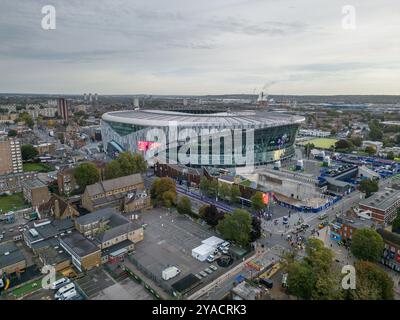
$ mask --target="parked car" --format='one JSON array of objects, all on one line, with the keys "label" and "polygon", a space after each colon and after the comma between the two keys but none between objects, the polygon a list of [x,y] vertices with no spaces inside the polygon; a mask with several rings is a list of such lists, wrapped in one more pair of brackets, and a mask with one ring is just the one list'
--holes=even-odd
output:
[{"label": "parked car", "polygon": [[214,262],[215,258],[216,257],[212,254],[207,257],[207,262],[211,263]]},{"label": "parked car", "polygon": [[59,299],[62,295],[71,290],[75,290],[75,284],[71,282],[64,286],[59,289],[58,290],[54,295],[55,299]]},{"label": "parked car", "polygon": [[216,271],[218,269],[215,265],[211,265],[208,267],[214,271]]},{"label": "parked car", "polygon": [[70,283],[72,281],[68,278],[62,277],[64,278],[61,278],[52,283],[50,287],[53,290],[57,290],[66,285]]},{"label": "parked car", "polygon": [[62,294],[59,298],[56,299],[60,300],[70,300],[78,295],[77,291],[74,289],[67,291]]}]

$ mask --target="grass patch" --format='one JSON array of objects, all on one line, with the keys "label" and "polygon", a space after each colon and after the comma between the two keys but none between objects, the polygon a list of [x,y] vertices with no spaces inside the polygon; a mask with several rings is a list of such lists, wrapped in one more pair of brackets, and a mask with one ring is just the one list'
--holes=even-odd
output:
[{"label": "grass patch", "polygon": [[42,279],[40,277],[40,279],[33,281],[27,283],[9,292],[9,294],[14,296],[17,298],[24,296],[29,293],[31,293],[41,289],[41,283]]},{"label": "grass patch", "polygon": [[11,210],[16,210],[27,206],[23,197],[23,193],[14,193],[16,194],[8,195],[1,195],[0,198],[0,209],[1,209],[3,213],[7,212]]},{"label": "grass patch", "polygon": [[54,166],[53,168],[51,165],[43,163],[23,163],[23,171],[26,172],[34,171],[39,172],[49,172],[54,170]]},{"label": "grass patch", "polygon": [[309,143],[312,144],[314,144],[315,148],[325,149],[329,149],[333,146],[334,146],[337,141],[338,141],[337,139],[329,138],[315,138],[317,139],[306,140],[308,141],[303,141],[298,144],[303,145],[305,145]]}]

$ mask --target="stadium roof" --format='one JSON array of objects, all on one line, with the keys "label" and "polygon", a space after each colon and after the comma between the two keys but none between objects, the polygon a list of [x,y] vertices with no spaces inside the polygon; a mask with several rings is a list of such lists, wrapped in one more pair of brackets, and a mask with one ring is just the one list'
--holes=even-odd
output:
[{"label": "stadium roof", "polygon": [[168,126],[175,121],[178,126],[199,126],[214,127],[223,126],[230,127],[239,126],[241,127],[246,126],[250,128],[256,128],[271,127],[303,122],[305,119],[304,117],[272,112],[267,110],[254,110],[234,112],[223,112],[207,114],[194,114],[181,112],[160,110],[129,110],[125,111],[120,111],[110,112],[103,114],[102,119],[106,121],[147,126],[154,126],[159,127]]}]

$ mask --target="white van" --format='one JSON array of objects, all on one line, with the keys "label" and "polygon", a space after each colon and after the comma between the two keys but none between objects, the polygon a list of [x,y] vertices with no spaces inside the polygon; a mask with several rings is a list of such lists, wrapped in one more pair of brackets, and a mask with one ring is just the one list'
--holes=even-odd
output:
[{"label": "white van", "polygon": [[77,296],[78,294],[76,290],[75,289],[71,289],[73,290],[70,290],[62,294],[58,299],[59,300],[69,300]]},{"label": "white van", "polygon": [[71,282],[69,278],[61,278],[52,283],[50,288],[53,290],[57,290],[66,285],[70,283]]},{"label": "white van", "polygon": [[55,294],[55,299],[57,299],[61,297],[62,295],[68,291],[73,290],[75,290],[75,284],[71,282],[71,283],[68,284],[60,288]]}]

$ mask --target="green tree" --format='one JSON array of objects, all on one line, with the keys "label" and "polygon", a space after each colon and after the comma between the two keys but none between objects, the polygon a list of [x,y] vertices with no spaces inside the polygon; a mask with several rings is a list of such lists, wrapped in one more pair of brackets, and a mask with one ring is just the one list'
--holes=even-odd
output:
[{"label": "green tree", "polygon": [[365,151],[367,154],[371,156],[376,154],[376,148],[373,146],[367,146],[365,149]]},{"label": "green tree", "polygon": [[181,214],[186,214],[191,215],[192,213],[192,207],[190,199],[186,196],[182,196],[178,202],[177,207],[177,211]]},{"label": "green tree", "polygon": [[384,248],[384,243],[382,237],[375,230],[366,228],[362,228],[355,231],[352,238],[351,247],[351,251],[355,257],[361,260],[371,261],[374,262],[379,261],[382,256]]},{"label": "green tree", "polygon": [[249,212],[245,210],[239,209],[235,209],[231,214],[227,215],[218,223],[217,228],[218,232],[220,232],[224,238],[236,242],[241,245],[246,246],[249,244],[250,239],[250,235],[252,228],[252,218]]},{"label": "green tree", "polygon": [[393,279],[381,268],[375,264],[367,261],[359,261],[355,263],[356,275],[356,290],[346,290],[347,299],[354,300],[394,300],[394,286]]},{"label": "green tree", "polygon": [[263,200],[263,195],[261,192],[257,191],[251,198],[251,205],[254,211],[259,211],[265,208],[265,204]]},{"label": "green tree", "polygon": [[209,181],[204,175],[202,178],[201,176],[199,187],[201,192],[205,195],[207,195],[209,191],[210,185]]},{"label": "green tree", "polygon": [[74,171],[74,177],[76,181],[80,188],[80,191],[83,191],[86,187],[88,185],[94,184],[100,180],[100,175],[99,171],[96,166],[92,163],[83,163],[76,167]]},{"label": "green tree", "polygon": [[29,128],[33,128],[34,122],[30,114],[26,112],[24,112],[20,114],[18,119],[17,121],[25,122],[25,123]]},{"label": "green tree", "polygon": [[38,156],[38,152],[36,148],[33,145],[29,144],[24,144],[26,145],[22,145],[21,150],[22,160],[27,161],[27,160],[31,160]]},{"label": "green tree", "polygon": [[138,173],[142,173],[146,172],[147,168],[147,164],[142,155],[138,154],[133,154],[129,152],[122,152],[124,153],[120,153],[116,160],[119,164],[122,172],[124,176],[133,174]]},{"label": "green tree", "polygon": [[17,131],[12,129],[8,131],[8,137],[13,137],[17,136]]},{"label": "green tree", "polygon": [[350,138],[350,140],[354,146],[359,147],[363,146],[362,145],[363,140],[362,137],[358,136],[354,136]]},{"label": "green tree", "polygon": [[232,203],[237,203],[241,200],[239,198],[241,195],[240,189],[238,185],[234,184],[231,187],[230,194],[230,198]]},{"label": "green tree", "polygon": [[321,240],[312,238],[307,242],[306,249],[306,257],[300,261],[291,256],[291,259],[286,258],[285,267],[288,273],[288,289],[291,294],[303,299],[324,300],[343,299],[343,293],[341,288],[340,273],[338,269],[334,266],[333,261],[334,254],[331,249],[326,248]]},{"label": "green tree", "polygon": [[396,233],[400,233],[400,208],[398,208],[397,211],[397,215],[395,219],[393,220],[392,225],[392,231]]},{"label": "green tree", "polygon": [[164,192],[162,196],[163,201],[163,205],[168,208],[170,208],[176,204],[177,195],[175,191],[175,193],[171,190]]},{"label": "green tree", "polygon": [[[151,197],[155,203],[156,204],[160,204],[165,205],[169,207],[176,203],[177,194],[176,189],[176,185],[174,180],[168,177],[164,177],[162,178],[156,178],[153,182],[151,187],[150,190]],[[169,194],[166,196],[163,195],[168,192],[174,194],[174,197]]]},{"label": "green tree", "polygon": [[335,149],[338,150],[349,151],[353,149],[354,147],[354,146],[350,140],[342,139],[335,143]]},{"label": "green tree", "polygon": [[305,146],[305,151],[306,157],[309,159],[310,158],[311,150],[315,148],[315,145],[312,143],[307,143]]},{"label": "green tree", "polygon": [[366,198],[367,198],[373,194],[373,193],[378,191],[379,190],[379,186],[377,181],[370,179],[365,179],[361,181],[359,188],[360,191],[366,194]]},{"label": "green tree", "polygon": [[218,194],[221,199],[226,200],[229,198],[230,198],[230,186],[226,183],[220,183],[218,189]]},{"label": "green tree", "polygon": [[116,160],[112,160],[112,161],[106,164],[104,171],[104,176],[106,180],[120,177],[124,175],[120,165],[118,161]]},{"label": "green tree", "polygon": [[395,156],[394,152],[390,151],[389,153],[388,151],[386,158],[390,160],[394,160]]}]

